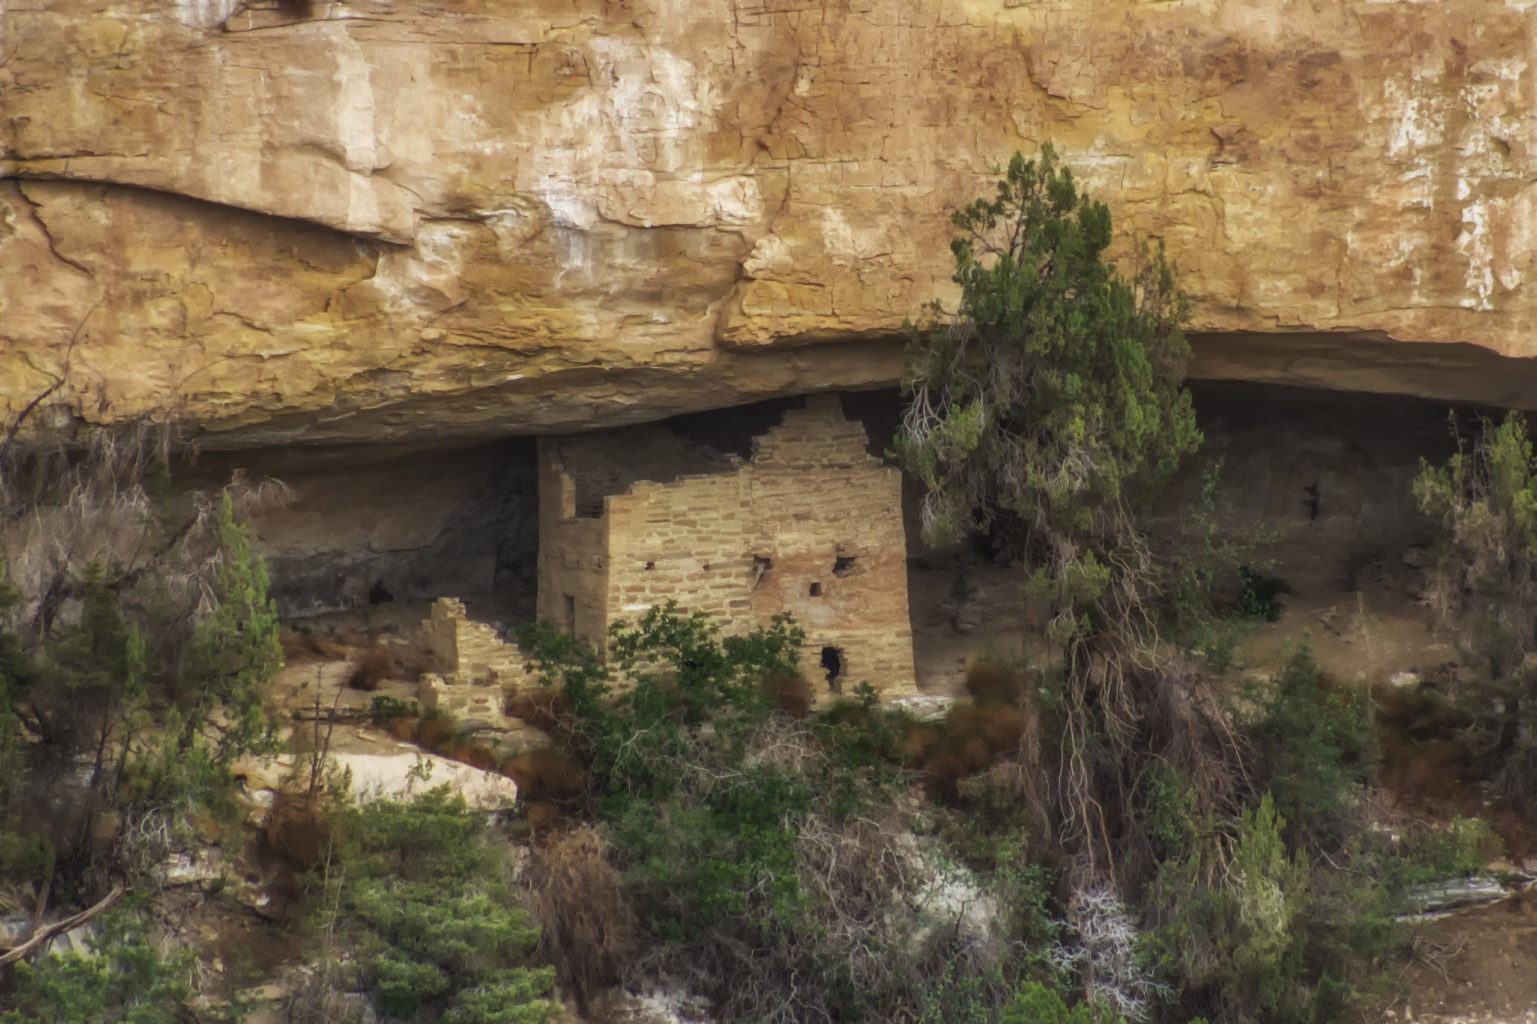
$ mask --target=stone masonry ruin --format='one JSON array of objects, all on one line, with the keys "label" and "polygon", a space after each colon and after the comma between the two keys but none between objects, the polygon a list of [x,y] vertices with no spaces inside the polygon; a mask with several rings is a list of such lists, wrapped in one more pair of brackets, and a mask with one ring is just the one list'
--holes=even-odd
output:
[{"label": "stone masonry ruin", "polygon": [[728,633],[746,632],[787,611],[806,632],[802,668],[821,693],[848,692],[866,683],[888,698],[916,693],[899,470],[868,453],[865,428],[845,416],[836,396],[819,396],[785,412],[781,423],[754,439],[746,461],[656,424],[540,440],[538,613],[602,653],[611,623],[637,620],[648,609],[672,599],[685,611],[706,611]]},{"label": "stone masonry ruin", "polygon": [[433,602],[429,618],[421,624],[433,670],[420,675],[418,699],[423,710],[444,710],[464,720],[503,730],[509,724],[505,711],[507,700],[519,687],[534,680],[520,648],[501,639],[494,627],[470,620],[462,601],[445,597]]}]

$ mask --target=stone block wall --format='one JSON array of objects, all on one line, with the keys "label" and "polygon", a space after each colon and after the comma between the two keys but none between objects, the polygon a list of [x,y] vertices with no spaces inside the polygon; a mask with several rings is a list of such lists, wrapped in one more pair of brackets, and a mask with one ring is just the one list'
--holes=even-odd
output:
[{"label": "stone block wall", "polygon": [[901,505],[901,473],[867,452],[864,427],[845,418],[833,396],[787,412],[783,424],[757,440],[751,462],[749,505],[755,510],[752,551],[771,562],[751,590],[752,618],[761,623],[788,610],[807,633],[802,665],[808,679],[844,693],[865,682],[889,697],[916,693],[907,585],[907,561]]},{"label": "stone block wall", "polygon": [[574,635],[595,650],[603,651],[608,620],[608,592],[607,523],[601,518],[578,516],[576,483],[565,469],[553,442],[541,441],[539,459],[540,519],[536,609],[539,620],[551,622]]},{"label": "stone block wall", "polygon": [[[868,454],[864,427],[845,418],[836,396],[822,396],[786,413],[783,422],[755,441],[752,460],[724,471],[634,483],[625,492],[604,496],[598,519],[578,517],[575,496],[581,484],[565,471],[566,465],[592,467],[635,447],[627,443],[605,448],[607,434],[596,434],[545,442],[541,447],[540,616],[572,629],[567,614],[574,605],[574,632],[600,652],[608,622],[638,619],[648,608],[672,599],[687,611],[706,611],[730,634],[769,624],[774,615],[789,611],[806,633],[803,669],[819,693],[846,692],[865,682],[890,697],[915,693],[899,471]],[[665,468],[647,467],[654,475],[668,477]]]},{"label": "stone block wall", "polygon": [[422,625],[434,671],[423,674],[419,683],[418,700],[424,710],[442,709],[464,719],[482,721],[494,728],[506,728],[510,721],[505,713],[506,698],[533,677],[519,647],[503,641],[492,626],[470,620],[462,602],[453,598],[440,598],[433,604],[429,618]]},{"label": "stone block wall", "polygon": [[745,540],[749,488],[741,471],[721,475],[688,477],[667,484],[645,483],[636,485],[629,494],[607,498],[609,573],[607,612],[610,621],[635,620],[652,606],[672,599],[689,611],[705,611],[718,620],[724,629],[742,631],[752,627],[751,608],[747,596],[752,580],[752,559]]}]

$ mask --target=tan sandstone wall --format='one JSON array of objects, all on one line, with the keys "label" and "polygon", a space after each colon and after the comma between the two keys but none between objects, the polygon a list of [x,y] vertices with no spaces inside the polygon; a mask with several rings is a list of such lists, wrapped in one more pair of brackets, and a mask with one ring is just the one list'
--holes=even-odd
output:
[{"label": "tan sandstone wall", "polygon": [[[602,562],[605,622],[636,621],[651,607],[674,599],[684,611],[705,611],[729,634],[767,625],[780,612],[790,612],[806,633],[803,670],[814,683],[826,678],[821,661],[823,646],[837,648],[843,669],[837,686],[844,693],[865,682],[889,696],[915,692],[915,679],[906,585],[906,552],[902,521],[900,472],[867,453],[864,427],[845,418],[835,395],[809,399],[807,408],[787,410],[782,423],[754,442],[753,459],[735,470],[638,483],[604,499],[601,519],[541,519],[540,615],[559,624],[561,607],[554,596],[587,591],[600,576],[579,568]],[[542,485],[558,496],[545,508],[557,516],[581,486],[563,473],[554,453],[580,446],[611,447],[620,459],[630,450],[623,434],[599,433],[542,445]],[[578,604],[579,636],[601,649],[580,627],[583,605]],[[840,555],[853,561],[839,569]]]},{"label": "tan sandstone wall", "polygon": [[748,599],[753,573],[747,538],[750,491],[743,471],[720,475],[686,477],[671,483],[639,483],[628,493],[606,499],[609,582],[608,614],[610,621],[634,621],[653,605],[675,599],[684,610],[708,612],[725,630],[739,632],[753,627],[752,607]]},{"label": "tan sandstone wall", "polygon": [[[908,604],[906,550],[901,507],[901,473],[867,453],[864,428],[844,418],[834,396],[809,400],[807,409],[787,411],[785,422],[755,442],[750,479],[750,505],[761,512],[754,523],[753,551],[770,552],[773,564],[752,591],[753,618],[763,622],[782,610],[790,612],[807,633],[803,670],[809,680],[820,681],[825,677],[820,661],[823,645],[838,649],[843,666],[839,686],[844,693],[865,682],[889,697],[915,692],[912,635]],[[839,555],[852,561],[836,572]]]},{"label": "tan sandstone wall", "polygon": [[623,424],[774,395],[891,383],[899,375],[897,328],[935,294],[950,296],[947,211],[988,189],[992,169],[1010,153],[1055,138],[1082,179],[1114,208],[1122,253],[1138,238],[1163,237],[1194,300],[1198,373],[1534,404],[1533,355],[1537,355],[1537,20],[1529,0],[887,0],[838,4],[797,0],[455,0],[430,6],[318,0],[305,18],[250,0],[57,0],[0,6],[0,419],[47,393],[29,427],[56,431],[153,415],[210,427],[209,445],[529,433]]},{"label": "tan sandstone wall", "polygon": [[539,455],[539,550],[537,562],[537,616],[542,621],[548,621],[575,635],[594,650],[603,651],[606,643],[608,570],[606,551],[606,526],[602,519],[576,516],[576,486],[564,472],[550,444],[541,440]]}]

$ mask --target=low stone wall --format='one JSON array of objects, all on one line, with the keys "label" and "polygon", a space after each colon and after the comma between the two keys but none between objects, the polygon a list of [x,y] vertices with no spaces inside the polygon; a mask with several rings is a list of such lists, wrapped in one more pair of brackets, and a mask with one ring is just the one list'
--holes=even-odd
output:
[{"label": "low stone wall", "polygon": [[492,626],[470,620],[462,601],[444,597],[437,599],[422,626],[434,670],[421,675],[418,700],[424,710],[443,709],[462,719],[485,722],[491,728],[506,729],[513,720],[505,714],[506,701],[531,675],[524,655],[516,645],[503,641]]}]

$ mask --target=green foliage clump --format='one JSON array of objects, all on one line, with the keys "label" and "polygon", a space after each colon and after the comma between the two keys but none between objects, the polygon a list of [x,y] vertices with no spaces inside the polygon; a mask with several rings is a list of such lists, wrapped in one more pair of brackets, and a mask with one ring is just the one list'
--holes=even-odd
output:
[{"label": "green foliage clump", "polygon": [[223,758],[265,745],[271,732],[261,706],[260,689],[283,665],[276,607],[268,595],[269,580],[263,559],[251,551],[249,529],[235,520],[232,496],[223,494],[212,528],[219,558],[212,583],[212,612],[195,625],[178,691],[183,714],[191,730],[197,731],[217,709],[226,722],[220,741]]},{"label": "green foliage clump", "polygon": [[54,900],[80,902],[101,895],[108,877],[136,878],[191,836],[194,817],[230,812],[228,763],[234,756],[264,744],[270,735],[259,690],[282,663],[267,578],[227,492],[216,509],[183,506],[168,492],[168,467],[141,438],[125,441],[102,435],[80,456],[0,454],[0,518],[28,525],[0,565],[0,834],[49,855],[24,859],[43,873],[12,883],[49,891]]},{"label": "green foliage clump", "polygon": [[377,724],[383,724],[405,718],[418,718],[421,713],[416,701],[405,701],[387,696],[377,696],[372,699],[370,709],[370,717]]},{"label": "green foliage clump", "polygon": [[119,906],[96,920],[90,955],[76,952],[42,956],[17,963],[10,988],[0,992],[0,1024],[158,1024],[178,1018],[190,995],[195,952],[185,948],[167,956],[152,938],[149,922],[139,907]]},{"label": "green foliage clump", "polygon": [[1512,801],[1528,801],[1537,795],[1537,668],[1532,664],[1537,651],[1537,463],[1525,418],[1513,412],[1497,425],[1484,419],[1479,439],[1469,448],[1458,438],[1458,451],[1442,468],[1424,464],[1414,484],[1415,499],[1439,530],[1429,590],[1440,613],[1461,625],[1464,660],[1478,675],[1462,703],[1474,721],[1468,738],[1499,796]]},{"label": "green foliage clump", "polygon": [[456,1024],[542,1024],[554,1019],[553,970],[526,965],[539,935],[524,911],[511,902],[500,849],[487,836],[483,817],[467,813],[463,801],[438,788],[408,804],[377,802],[358,809],[349,824],[356,847],[346,867],[340,898],[350,929],[364,986],[379,1011],[394,1019],[439,1020]]},{"label": "green foliage clump", "polygon": [[1386,968],[1405,946],[1396,922],[1409,867],[1384,838],[1363,828],[1358,808],[1372,761],[1367,700],[1359,689],[1331,686],[1321,675],[1308,647],[1297,648],[1269,686],[1248,693],[1251,780],[1256,798],[1232,820],[1202,816],[1182,795],[1178,778],[1151,775],[1144,789],[1155,850],[1162,862],[1148,900],[1155,923],[1154,948],[1161,965],[1182,990],[1181,1007],[1221,1022],[1263,1019],[1304,1022],[1343,1020],[1384,993],[1390,983]]},{"label": "green foliage clump", "polygon": [[1484,871],[1487,864],[1500,851],[1502,844],[1488,822],[1480,818],[1465,818],[1457,814],[1451,821],[1440,827],[1417,825],[1408,829],[1399,842],[1397,883],[1406,886],[1429,883],[1451,878],[1467,877]]},{"label": "green foliage clump", "polygon": [[1272,795],[1282,816],[1291,823],[1290,839],[1299,846],[1331,853],[1342,848],[1346,839],[1355,829],[1355,810],[1372,766],[1372,740],[1369,702],[1361,687],[1328,685],[1317,666],[1309,646],[1298,646],[1269,686],[1250,693],[1251,700],[1259,706],[1260,714],[1249,730],[1257,748],[1256,766],[1262,775],[1257,784]]},{"label": "green foliage clump", "polygon": [[1008,515],[1071,535],[1093,534],[1096,509],[1149,495],[1200,441],[1189,396],[1180,383],[1188,348],[1179,327],[1187,309],[1160,249],[1149,257],[1134,281],[1126,281],[1102,258],[1112,236],[1108,207],[1081,194],[1049,142],[1034,160],[1015,153],[993,197],[978,199],[951,217],[960,234],[951,244],[962,301],[954,319],[910,331],[905,389],[912,397],[896,453],[924,485],[924,533],[935,539],[954,537]]},{"label": "green foliage clump", "polygon": [[1020,987],[1011,1003],[1004,1007],[999,1018],[999,1024],[1119,1024],[1120,1018],[1112,1013],[1098,1012],[1092,1004],[1082,1001],[1069,1008],[1059,993],[1038,982],[1027,982]]},{"label": "green foliage clump", "polygon": [[803,899],[795,876],[795,822],[810,812],[812,796],[807,778],[771,764],[743,764],[752,733],[773,716],[773,705],[759,684],[765,678],[799,671],[798,654],[803,634],[783,616],[767,629],[724,639],[706,614],[681,615],[672,604],[651,609],[632,629],[615,628],[610,640],[610,665],[627,686],[614,696],[608,676],[589,655],[557,635],[537,630],[524,633],[538,664],[557,671],[578,723],[575,742],[587,755],[597,797],[597,811],[628,868],[626,877],[645,924],[655,935],[674,941],[692,940],[726,927],[743,925],[759,942],[799,916]]},{"label": "green foliage clump", "polygon": [[1156,880],[1154,902],[1159,912],[1159,926],[1154,936],[1154,951],[1165,970],[1180,982],[1188,1000],[1220,1021],[1250,1019],[1259,1012],[1273,1012],[1276,1020],[1296,1019],[1299,1000],[1306,1000],[1307,986],[1301,975],[1301,932],[1297,926],[1309,902],[1307,861],[1300,855],[1288,854],[1283,834],[1284,822],[1267,793],[1255,809],[1244,808],[1231,838],[1214,831],[1189,846],[1182,857],[1165,863]]},{"label": "green foliage clump", "polygon": [[1186,507],[1166,578],[1163,623],[1168,637],[1184,650],[1201,658],[1214,672],[1227,670],[1239,635],[1237,623],[1217,607],[1219,591],[1227,577],[1237,572],[1247,556],[1249,545],[1240,544],[1224,535],[1218,521],[1218,492],[1223,462],[1219,459],[1207,463],[1203,470],[1201,490],[1196,500]]},{"label": "green foliage clump", "polygon": [[573,714],[568,746],[590,764],[592,811],[613,852],[647,950],[636,969],[711,998],[718,1016],[726,1021],[883,1020],[911,1012],[929,1021],[990,1020],[1023,969],[1013,946],[1005,956],[979,948],[974,937],[960,938],[953,908],[926,909],[938,876],[971,879],[1007,907],[1046,899],[1038,872],[992,872],[984,879],[945,861],[939,842],[913,833],[909,819],[894,806],[910,777],[902,767],[909,718],[882,710],[873,691],[803,717],[776,708],[773,684],[799,671],[801,632],[785,619],[745,636],[722,637],[705,615],[682,615],[669,605],[612,634],[608,667],[549,629],[529,629],[521,638]]},{"label": "green foliage clump", "polygon": [[1246,618],[1274,622],[1278,620],[1280,611],[1278,598],[1285,586],[1284,581],[1261,570],[1242,565],[1238,571],[1240,582],[1240,591],[1237,606],[1237,613]]}]

